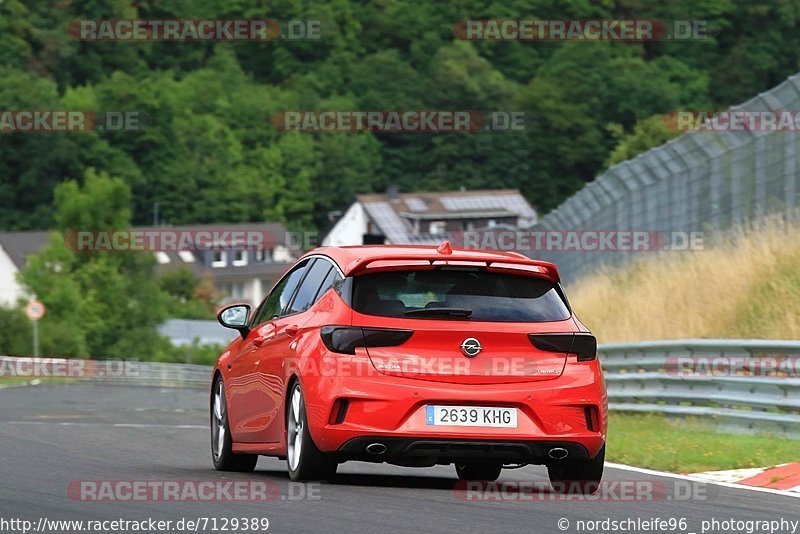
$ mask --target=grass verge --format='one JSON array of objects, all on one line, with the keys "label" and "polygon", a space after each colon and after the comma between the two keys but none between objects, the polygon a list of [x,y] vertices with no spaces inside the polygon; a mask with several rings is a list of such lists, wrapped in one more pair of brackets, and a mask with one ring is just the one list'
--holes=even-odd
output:
[{"label": "grass verge", "polygon": [[771,219],[757,228],[732,232],[716,246],[701,251],[665,253],[637,261],[620,268],[599,269],[584,277],[567,289],[577,315],[595,334],[602,343],[665,339],[720,338],[800,339],[800,224]]},{"label": "grass verge", "polygon": [[671,472],[684,473],[771,466],[798,460],[799,441],[772,435],[746,435],[717,433],[711,425],[697,418],[672,419],[661,415],[611,413],[609,419],[607,461]]}]

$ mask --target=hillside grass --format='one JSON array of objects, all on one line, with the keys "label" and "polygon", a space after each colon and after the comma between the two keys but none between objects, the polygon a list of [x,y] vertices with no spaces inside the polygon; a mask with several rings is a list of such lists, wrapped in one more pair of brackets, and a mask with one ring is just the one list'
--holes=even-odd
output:
[{"label": "hillside grass", "polygon": [[800,339],[800,224],[771,220],[757,228],[735,232],[717,244],[700,251],[666,253],[634,262],[626,267],[614,269],[602,269],[567,288],[571,302],[578,316],[596,335],[600,343],[667,339],[702,338]]}]

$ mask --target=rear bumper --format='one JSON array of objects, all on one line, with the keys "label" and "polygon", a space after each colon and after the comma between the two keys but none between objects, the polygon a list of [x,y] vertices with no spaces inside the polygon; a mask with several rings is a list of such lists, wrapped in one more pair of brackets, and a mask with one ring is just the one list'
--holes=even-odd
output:
[{"label": "rear bumper", "polygon": [[[544,463],[550,448],[561,447],[568,450],[573,458],[595,457],[605,443],[607,415],[606,389],[598,361],[577,362],[573,356],[560,377],[539,382],[476,385],[438,382],[384,375],[358,376],[299,376],[305,395],[310,434],[318,448],[324,452],[337,453],[347,458],[382,461],[378,458],[426,456],[444,459],[476,457],[501,459],[509,462]],[[518,411],[518,428],[497,428],[430,426],[426,424],[425,409],[430,404],[516,407]],[[384,455],[371,455],[365,452],[366,445],[377,442],[384,443],[388,449]],[[587,424],[586,408],[596,410],[594,425]],[[347,408],[342,419],[340,413],[341,401],[346,401]]]},{"label": "rear bumper", "polygon": [[[456,440],[437,438],[391,438],[370,436],[354,438],[346,442],[337,451],[342,459],[366,461],[401,461],[416,458],[429,458],[438,463],[448,464],[461,461],[478,460],[494,460],[506,463],[524,463],[541,464],[550,461],[549,451],[553,449],[564,449],[569,459],[589,459],[587,448],[578,443],[562,441],[502,441]],[[386,447],[386,451],[380,454],[366,452],[367,445],[379,443]]]}]

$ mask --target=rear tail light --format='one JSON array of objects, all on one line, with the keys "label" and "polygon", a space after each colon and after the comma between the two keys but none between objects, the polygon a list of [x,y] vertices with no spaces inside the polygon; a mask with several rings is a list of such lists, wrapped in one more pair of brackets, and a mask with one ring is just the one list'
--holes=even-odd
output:
[{"label": "rear tail light", "polygon": [[355,349],[361,347],[376,347],[397,346],[408,340],[413,334],[413,330],[367,328],[335,326],[323,326],[321,330],[321,338],[326,347],[332,352],[344,354],[355,354]]},{"label": "rear tail light", "polygon": [[585,333],[567,333],[565,334],[529,334],[529,339],[535,347],[541,350],[553,352],[565,352],[571,354],[577,354],[577,361],[590,361],[596,359],[597,349],[597,343],[596,339],[593,335]]}]

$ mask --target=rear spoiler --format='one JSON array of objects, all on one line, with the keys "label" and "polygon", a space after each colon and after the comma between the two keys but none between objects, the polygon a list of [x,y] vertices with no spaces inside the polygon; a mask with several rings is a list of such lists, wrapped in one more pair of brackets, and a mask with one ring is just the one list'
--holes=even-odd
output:
[{"label": "rear spoiler", "polygon": [[495,260],[483,260],[476,258],[443,259],[441,255],[422,256],[418,254],[412,255],[396,255],[384,258],[358,258],[346,266],[345,273],[349,275],[356,275],[368,273],[404,270],[431,270],[441,267],[471,267],[484,268],[491,272],[502,272],[512,274],[532,276],[549,280],[555,283],[560,282],[560,276],[556,267],[553,263],[525,258],[506,258]]}]

